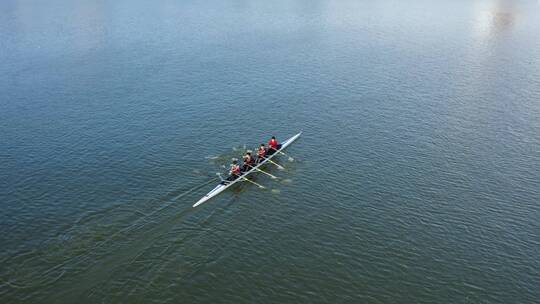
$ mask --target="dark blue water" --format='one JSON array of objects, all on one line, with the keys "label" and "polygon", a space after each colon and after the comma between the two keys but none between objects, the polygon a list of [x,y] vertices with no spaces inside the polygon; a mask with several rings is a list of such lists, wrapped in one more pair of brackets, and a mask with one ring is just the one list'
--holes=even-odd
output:
[{"label": "dark blue water", "polygon": [[[536,303],[540,294],[540,2],[491,0],[479,1],[203,1],[26,1],[4,0],[0,8],[0,303],[175,303],[182,302],[273,303]],[[195,209],[190,206],[217,184],[216,174],[246,147],[251,149],[275,134],[281,141],[301,131],[304,135],[287,150],[290,157],[278,157],[285,170],[266,167],[279,181],[261,175],[252,177],[269,189],[262,190],[249,183],[237,186]]]}]

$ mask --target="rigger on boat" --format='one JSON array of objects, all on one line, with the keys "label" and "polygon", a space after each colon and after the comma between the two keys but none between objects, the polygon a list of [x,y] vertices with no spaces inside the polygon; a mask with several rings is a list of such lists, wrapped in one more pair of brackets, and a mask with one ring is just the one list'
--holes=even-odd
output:
[{"label": "rigger on boat", "polygon": [[260,188],[265,188],[265,187],[247,178],[248,175],[255,172],[261,172],[273,178],[277,178],[273,175],[260,169],[260,167],[267,163],[272,163],[281,169],[285,168],[271,160],[273,157],[280,154],[284,154],[283,150],[297,139],[303,133],[301,132],[279,144],[275,137],[272,137],[268,144],[268,149],[262,144],[257,151],[257,161],[251,153],[252,152],[247,152],[243,159],[244,163],[242,167],[240,167],[237,161],[234,159],[227,179],[222,179],[221,183],[209,192],[193,205],[194,208],[207,201],[225,190],[234,184],[241,181],[249,182],[256,185]]}]

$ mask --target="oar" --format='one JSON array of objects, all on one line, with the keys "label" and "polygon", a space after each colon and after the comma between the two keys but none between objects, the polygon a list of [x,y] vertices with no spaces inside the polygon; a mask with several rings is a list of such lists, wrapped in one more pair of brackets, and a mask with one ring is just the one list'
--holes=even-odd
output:
[{"label": "oar", "polygon": [[270,159],[267,159],[267,161],[277,166],[280,170],[284,170],[285,168],[282,166],[276,163]]},{"label": "oar", "polygon": [[267,188],[251,180],[246,178],[247,177],[243,177],[242,179],[251,183],[257,186],[262,189],[266,189]]},{"label": "oar", "polygon": [[269,148],[270,149],[274,151],[274,153],[278,153],[282,155],[287,156],[289,161],[291,161],[291,162],[295,160],[290,156],[287,154],[277,149]]},{"label": "oar", "polygon": [[277,179],[278,177],[271,174],[265,171],[258,168],[255,168],[256,170],[269,176],[273,179]]},{"label": "oar", "polygon": [[292,162],[293,160],[294,162],[294,158],[293,158],[287,154],[281,151],[277,150],[276,151],[276,152],[288,157],[288,160]]}]

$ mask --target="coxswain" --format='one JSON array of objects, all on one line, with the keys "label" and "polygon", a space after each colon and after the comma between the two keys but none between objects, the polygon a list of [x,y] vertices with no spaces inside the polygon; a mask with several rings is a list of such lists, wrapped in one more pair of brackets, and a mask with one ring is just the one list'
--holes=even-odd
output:
[{"label": "coxswain", "polygon": [[251,152],[247,152],[245,156],[243,158],[243,164],[242,171],[245,172],[249,170],[255,163],[255,159],[254,158],[251,154]]},{"label": "coxswain", "polygon": [[241,174],[241,170],[239,165],[238,164],[237,160],[233,160],[233,162],[230,167],[229,177],[226,180],[221,183],[224,184],[228,181],[233,181],[238,178]]},{"label": "coxswain", "polygon": [[262,162],[265,158],[266,154],[267,153],[266,148],[264,144],[261,144],[257,152],[258,160],[257,158],[257,163],[258,163]]},{"label": "coxswain", "polygon": [[281,146],[276,139],[275,136],[272,136],[271,140],[268,143],[269,148],[268,149],[267,154],[270,155],[274,153],[281,148]]}]

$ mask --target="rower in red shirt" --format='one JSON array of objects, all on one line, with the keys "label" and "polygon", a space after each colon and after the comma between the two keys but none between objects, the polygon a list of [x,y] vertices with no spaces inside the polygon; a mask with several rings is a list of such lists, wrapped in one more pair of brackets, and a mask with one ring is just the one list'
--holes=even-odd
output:
[{"label": "rower in red shirt", "polygon": [[238,178],[241,174],[241,169],[236,160],[233,160],[233,164],[232,162],[231,167],[229,174],[230,174],[228,178],[227,179],[222,181],[222,184],[225,184]]},{"label": "rower in red shirt", "polygon": [[240,167],[237,162],[238,161],[234,161],[232,166],[231,167],[231,174],[234,175],[239,176],[241,172]]},{"label": "rower in red shirt", "polygon": [[252,157],[251,152],[247,152],[243,159],[244,165],[243,163],[242,171],[245,172],[249,170],[255,164],[255,160],[253,156]]},{"label": "rower in red shirt", "polygon": [[257,152],[258,157],[257,162],[258,163],[262,162],[264,159],[267,153],[266,148],[264,144],[261,144]]},{"label": "rower in red shirt", "polygon": [[276,139],[275,136],[272,136],[271,140],[268,142],[269,148],[267,154],[270,155],[271,155],[281,148],[281,146]]}]

